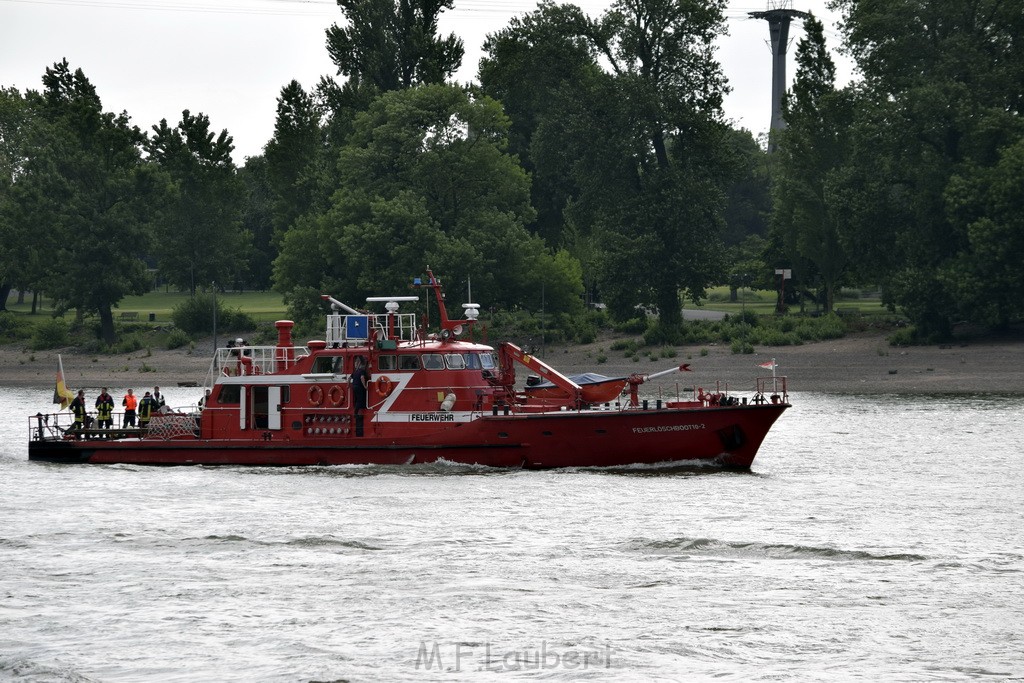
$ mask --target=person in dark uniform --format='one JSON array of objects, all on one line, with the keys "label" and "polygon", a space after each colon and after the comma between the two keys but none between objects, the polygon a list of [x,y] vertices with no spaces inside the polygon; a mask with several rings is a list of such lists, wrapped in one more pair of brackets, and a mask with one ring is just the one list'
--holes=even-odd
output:
[{"label": "person in dark uniform", "polygon": [[75,417],[71,430],[79,430],[85,428],[87,421],[87,410],[84,390],[79,390],[76,397],[72,401],[69,406]]},{"label": "person in dark uniform", "polygon": [[147,391],[142,399],[139,403],[138,415],[139,421],[139,427],[143,430],[147,428],[153,413],[160,409],[157,401],[152,397],[151,393]]},{"label": "person in dark uniform", "polygon": [[158,411],[163,408],[166,404],[163,396],[160,392],[160,388],[156,385],[152,394],[152,397],[156,403],[156,407],[153,411]]},{"label": "person in dark uniform", "polygon": [[112,426],[112,415],[114,407],[114,402],[106,387],[103,387],[101,393],[97,398],[95,404],[97,415],[97,423],[99,429],[110,429]]},{"label": "person in dark uniform", "polygon": [[356,424],[356,436],[363,436],[364,424],[364,418],[363,413],[367,408],[367,394],[370,377],[365,359],[361,356],[356,356],[354,364],[354,370],[351,376],[352,393]]}]

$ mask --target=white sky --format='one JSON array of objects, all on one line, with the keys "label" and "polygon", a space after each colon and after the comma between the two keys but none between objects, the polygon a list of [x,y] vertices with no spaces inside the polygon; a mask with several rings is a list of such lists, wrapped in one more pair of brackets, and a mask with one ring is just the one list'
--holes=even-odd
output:
[{"label": "white sky", "polygon": [[[176,126],[184,109],[207,115],[215,132],[226,128],[235,140],[235,162],[241,165],[246,157],[260,154],[273,133],[277,98],[282,87],[294,78],[309,90],[322,76],[336,73],[325,51],[325,29],[343,19],[335,0],[0,0],[0,86],[41,90],[44,69],[66,57],[73,68],[81,68],[97,90],[106,111],[127,112],[133,123],[146,131],[163,119]],[[767,131],[770,118],[771,59],[767,21],[746,18],[746,13],[786,4],[777,1],[731,0],[728,11],[730,35],[721,42],[719,58],[733,91],[724,103],[727,117],[756,134]],[[455,9],[442,14],[441,33],[454,32],[464,40],[466,53],[457,81],[474,81],[485,35],[505,28],[510,17],[535,9],[535,0],[455,0]],[[840,40],[824,0],[794,0],[793,8],[814,13],[825,24],[827,41],[835,54]],[[795,43],[803,35],[799,22],[792,24],[787,76],[793,78]],[[609,0],[576,0],[575,4],[594,17],[610,4]],[[851,77],[848,60],[834,54],[841,84]]]}]

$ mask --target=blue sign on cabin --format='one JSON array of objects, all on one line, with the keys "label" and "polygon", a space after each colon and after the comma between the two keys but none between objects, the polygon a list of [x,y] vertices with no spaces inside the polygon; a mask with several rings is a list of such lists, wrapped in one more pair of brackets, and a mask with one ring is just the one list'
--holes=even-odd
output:
[{"label": "blue sign on cabin", "polygon": [[366,339],[369,337],[368,330],[368,316],[361,316],[351,315],[346,317],[346,339]]}]

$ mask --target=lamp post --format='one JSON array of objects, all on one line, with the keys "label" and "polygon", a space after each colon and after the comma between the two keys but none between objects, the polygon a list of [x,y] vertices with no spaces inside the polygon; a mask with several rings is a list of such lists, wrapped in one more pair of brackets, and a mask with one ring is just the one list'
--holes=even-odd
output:
[{"label": "lamp post", "polygon": [[780,276],[779,297],[776,312],[779,313],[783,313],[786,311],[786,307],[784,298],[785,280],[791,279],[792,269],[776,269],[775,274]]},{"label": "lamp post", "polygon": [[213,299],[212,321],[213,325],[213,351],[215,356],[218,347],[217,340],[217,311],[216,282],[211,283]]}]

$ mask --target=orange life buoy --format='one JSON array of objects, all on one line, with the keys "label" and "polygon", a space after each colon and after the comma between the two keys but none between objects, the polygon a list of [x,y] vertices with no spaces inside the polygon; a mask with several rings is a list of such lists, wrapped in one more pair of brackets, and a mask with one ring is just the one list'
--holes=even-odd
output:
[{"label": "orange life buoy", "polygon": [[377,379],[377,386],[376,386],[378,394],[382,397],[386,397],[392,392],[392,381],[386,376],[382,376]]},{"label": "orange life buoy", "polygon": [[323,391],[319,385],[313,383],[308,392],[308,397],[309,403],[313,406],[320,406],[323,401]]},{"label": "orange life buoy", "polygon": [[345,401],[345,393],[341,386],[336,384],[331,387],[328,392],[328,399],[333,407],[340,407]]}]

